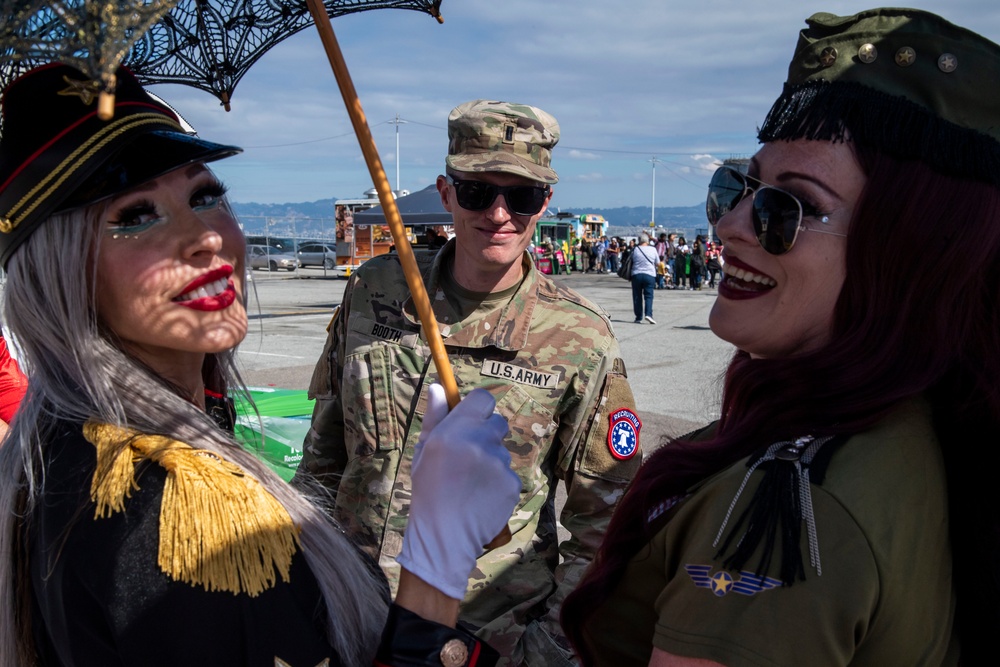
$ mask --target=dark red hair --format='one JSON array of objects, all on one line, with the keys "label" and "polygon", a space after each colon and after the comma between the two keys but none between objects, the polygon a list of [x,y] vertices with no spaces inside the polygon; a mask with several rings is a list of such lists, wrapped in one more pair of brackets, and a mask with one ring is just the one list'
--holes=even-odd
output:
[{"label": "dark red hair", "polygon": [[847,275],[836,305],[831,342],[813,353],[786,359],[754,359],[738,351],[725,373],[721,421],[713,437],[697,442],[676,439],[663,446],[644,464],[615,513],[604,542],[583,581],[562,606],[562,624],[586,666],[591,664],[582,624],[611,595],[627,564],[650,540],[645,521],[646,510],[662,500],[683,494],[689,486],[777,441],[807,435],[855,434],[875,426],[900,400],[923,393],[930,399],[948,473],[955,583],[959,592],[958,616],[965,662],[969,661],[1000,625],[1000,524],[997,499],[991,488],[1000,469],[1000,288],[1000,190],[989,184],[942,175],[921,162],[900,160],[861,145],[852,146],[868,179],[847,237]]}]

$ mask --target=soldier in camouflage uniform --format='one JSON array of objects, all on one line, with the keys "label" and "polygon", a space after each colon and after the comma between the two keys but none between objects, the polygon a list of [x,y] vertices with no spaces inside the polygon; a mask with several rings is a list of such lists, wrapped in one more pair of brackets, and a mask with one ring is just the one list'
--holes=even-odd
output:
[{"label": "soldier in camouflage uniform", "polygon": [[[500,651],[506,665],[574,665],[558,623],[559,604],[594,556],[615,505],[641,461],[639,422],[618,345],[605,312],[579,295],[536,271],[525,250],[558,178],[548,164],[559,132],[555,118],[534,107],[481,100],[461,105],[450,114],[447,174],[436,181],[444,205],[453,215],[456,237],[437,253],[416,254],[462,395],[477,386],[491,391],[511,430],[506,442],[523,485],[520,501],[509,523],[512,542],[482,554],[461,609],[461,620]],[[316,476],[334,492],[337,517],[380,562],[394,589],[400,567],[396,564],[409,508],[411,462],[425,410],[428,385],[438,380],[396,255],[385,255],[366,262],[352,277],[329,327],[329,338],[309,388],[316,405],[300,473]],[[568,495],[560,520],[572,537],[558,544],[554,503],[557,479],[564,480]]]}]

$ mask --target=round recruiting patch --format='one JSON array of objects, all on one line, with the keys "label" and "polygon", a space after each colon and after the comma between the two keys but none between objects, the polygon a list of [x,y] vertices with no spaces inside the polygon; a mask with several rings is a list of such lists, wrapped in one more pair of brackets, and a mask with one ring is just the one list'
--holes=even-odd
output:
[{"label": "round recruiting patch", "polygon": [[609,416],[610,424],[608,435],[608,446],[611,453],[616,459],[625,460],[632,458],[639,449],[639,434],[642,426],[641,421],[633,411],[625,407],[611,412]]}]

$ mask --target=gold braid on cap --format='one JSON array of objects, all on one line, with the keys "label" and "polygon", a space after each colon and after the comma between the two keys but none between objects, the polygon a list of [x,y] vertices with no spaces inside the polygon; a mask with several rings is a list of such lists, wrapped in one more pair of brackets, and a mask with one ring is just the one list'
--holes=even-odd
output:
[{"label": "gold braid on cap", "polygon": [[41,204],[59,191],[65,181],[72,176],[111,143],[119,140],[121,136],[139,127],[150,125],[164,125],[175,131],[183,132],[182,127],[177,123],[159,113],[138,113],[118,119],[97,131],[52,169],[29,191],[6,212],[6,216],[0,222],[0,233],[10,233]]},{"label": "gold braid on cap", "polygon": [[158,563],[161,570],[171,579],[202,587],[206,590],[248,594],[251,598],[276,585],[278,573],[288,583],[291,561],[299,545],[299,530],[284,507],[259,482],[236,465],[209,451],[194,449],[189,445],[164,436],[142,434],[134,430],[88,420],[83,429],[84,436],[97,449],[97,466],[91,486],[91,498],[96,504],[95,520],[125,510],[125,501],[138,486],[135,479],[135,465],[144,458],[155,462],[167,471],[160,509]]}]

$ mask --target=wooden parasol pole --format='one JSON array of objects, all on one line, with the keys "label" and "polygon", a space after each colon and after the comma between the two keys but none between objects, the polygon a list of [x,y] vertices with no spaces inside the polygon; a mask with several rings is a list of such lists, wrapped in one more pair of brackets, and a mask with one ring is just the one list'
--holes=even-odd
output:
[{"label": "wooden parasol pole", "polygon": [[[401,219],[390,185],[379,156],[364,113],[328,16],[320,0],[307,0],[307,4],[312,15],[340,89],[341,93],[372,178],[385,216],[390,228],[403,271],[438,373],[439,380],[444,387],[449,407],[454,408],[460,399],[456,382],[438,327],[429,298]],[[513,536],[507,525],[485,548],[493,549],[508,543]]]},{"label": "wooden parasol pole", "polygon": [[445,390],[449,407],[454,408],[460,399],[456,382],[438,327],[429,298],[401,219],[399,212],[364,113],[328,16],[321,0],[306,0],[335,75],[363,154],[378,194],[379,200],[390,229],[405,277],[441,383]]}]

